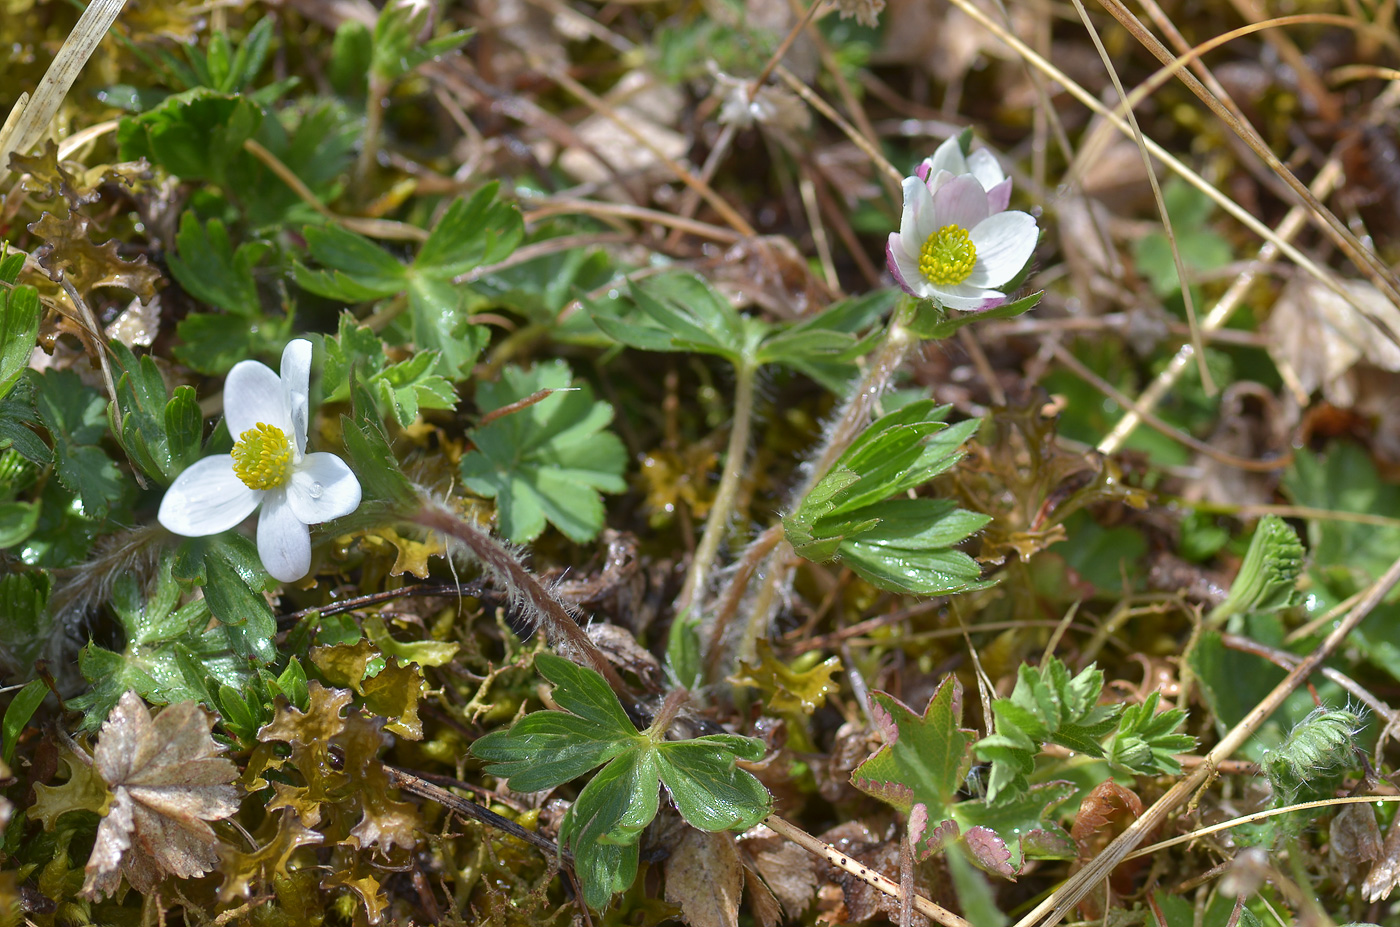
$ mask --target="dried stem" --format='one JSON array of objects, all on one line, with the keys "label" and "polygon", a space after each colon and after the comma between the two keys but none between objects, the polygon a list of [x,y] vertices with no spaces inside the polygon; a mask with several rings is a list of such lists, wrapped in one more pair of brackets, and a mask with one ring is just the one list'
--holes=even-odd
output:
[{"label": "dried stem", "polygon": [[[836,848],[820,840],[775,814],[770,814],[763,823],[776,833],[812,853],[825,859],[831,864],[860,879],[868,885],[894,898],[901,898],[901,885],[855,860]],[[970,922],[918,893],[912,893],[912,900],[914,909],[944,927],[973,927]]]}]

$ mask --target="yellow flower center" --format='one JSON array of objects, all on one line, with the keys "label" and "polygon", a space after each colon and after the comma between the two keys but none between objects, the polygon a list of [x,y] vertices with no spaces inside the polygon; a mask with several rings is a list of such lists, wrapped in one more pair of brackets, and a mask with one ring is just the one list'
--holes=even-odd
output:
[{"label": "yellow flower center", "polygon": [[934,285],[955,285],[963,283],[971,274],[975,266],[977,255],[976,248],[967,230],[957,225],[951,224],[944,226],[928,237],[920,252],[919,271]]},{"label": "yellow flower center", "polygon": [[276,488],[287,482],[292,472],[293,449],[286,433],[276,426],[261,422],[239,435],[231,453],[235,475],[248,487],[255,490],[268,490]]}]

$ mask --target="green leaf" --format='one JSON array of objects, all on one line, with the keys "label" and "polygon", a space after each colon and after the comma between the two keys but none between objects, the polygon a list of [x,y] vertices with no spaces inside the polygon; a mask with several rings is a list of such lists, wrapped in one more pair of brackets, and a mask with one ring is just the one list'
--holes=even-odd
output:
[{"label": "green leaf", "polygon": [[590,540],[602,528],[605,516],[600,492],[621,492],[627,487],[621,477],[626,465],[626,451],[619,438],[604,429],[614,416],[611,405],[595,400],[587,384],[568,391],[573,377],[565,362],[558,361],[528,369],[508,365],[498,382],[480,384],[476,402],[483,413],[495,411],[546,389],[555,391],[536,403],[505,415],[470,433],[476,449],[462,458],[460,469],[465,485],[474,492],[496,500],[499,531],[510,541],[521,543],[536,539],[548,521],[576,543]]},{"label": "green leaf", "polygon": [[1040,669],[1022,664],[1011,698],[996,699],[991,705],[996,724],[992,734],[976,743],[975,750],[979,758],[992,763],[986,802],[990,805],[1019,798],[1029,787],[1028,775],[1034,770],[1035,756],[1043,743],[1052,742],[1095,758],[1105,755],[1100,740],[1114,728],[1123,705],[1097,705],[1103,682],[1103,673],[1092,665],[1073,677],[1063,663],[1051,655]]},{"label": "green leaf", "polygon": [[30,502],[12,501],[0,503],[0,549],[6,549],[21,543],[33,534],[38,524],[41,507],[40,501]]},{"label": "green leaf", "polygon": [[12,699],[4,714],[0,727],[0,734],[3,738],[3,761],[5,766],[10,766],[14,760],[15,749],[19,736],[50,691],[46,681],[36,679],[26,684]]},{"label": "green leaf", "polygon": [[658,812],[660,788],[663,784],[682,817],[693,826],[710,831],[747,828],[767,815],[771,801],[760,781],[736,765],[736,759],[759,760],[765,751],[761,741],[735,735],[713,735],[687,740],[667,740],[665,730],[638,731],[600,674],[549,653],[536,657],[536,668],[554,685],[554,699],[561,709],[530,712],[507,730],[490,733],[472,743],[472,753],[487,762],[486,773],[507,779],[510,788],[521,792],[553,789],[605,763],[579,794],[560,825],[560,842],[572,852],[586,902],[598,909],[606,906],[614,894],[628,890],[637,873],[639,836]]},{"label": "green leaf", "polygon": [[370,329],[358,325],[350,313],[342,313],[337,337],[325,339],[326,355],[323,383],[327,401],[343,401],[350,397],[350,379],[352,371],[373,396],[381,415],[392,415],[400,426],[406,427],[414,421],[420,409],[455,409],[457,394],[450,381],[432,372],[437,365],[438,352],[419,351],[403,362],[388,366],[383,343]]},{"label": "green leaf", "polygon": [[618,306],[599,301],[588,304],[595,323],[607,335],[620,343],[643,350],[699,352],[721,356],[738,365],[754,355],[768,328],[762,321],[741,316],[724,296],[717,293],[702,279],[692,274],[666,274],[631,286],[630,292],[633,309],[630,313]]},{"label": "green leaf", "polygon": [[420,351],[437,351],[434,373],[454,379],[465,376],[487,341],[486,329],[471,324],[466,311],[467,290],[453,280],[484,263],[497,262],[514,251],[524,232],[518,209],[497,199],[499,185],[491,182],[467,200],[458,199],[449,206],[424,243],[415,261],[407,267],[369,240],[334,226],[306,228],[305,235],[311,256],[325,269],[314,270],[297,263],[294,269],[298,284],[309,291],[345,302],[363,302],[406,293],[414,345]]},{"label": "green leaf", "polygon": [[41,424],[33,402],[37,384],[42,382],[37,373],[21,376],[9,394],[0,399],[0,449],[12,449],[26,460],[40,467],[46,467],[52,463],[53,455],[49,448],[29,426]]},{"label": "green leaf", "polygon": [[1023,314],[1036,306],[1044,293],[1038,292],[1017,300],[989,309],[973,312],[965,312],[949,318],[946,310],[931,301],[925,301],[920,304],[913,320],[909,325],[910,331],[922,338],[929,340],[941,340],[949,337],[965,326],[983,320],[1013,318]]},{"label": "green leaf", "polygon": [[26,369],[36,344],[41,313],[37,290],[31,286],[14,286],[15,282],[24,263],[24,254],[5,254],[0,260],[0,332],[4,332],[4,338],[0,342],[0,399],[8,394]]},{"label": "green leaf", "polygon": [[1153,692],[1144,702],[1126,707],[1119,721],[1119,728],[1108,748],[1107,758],[1111,765],[1142,775],[1178,775],[1182,768],[1174,755],[1194,749],[1196,742],[1194,737],[1176,732],[1187,718],[1187,712],[1180,707],[1157,713],[1160,692]]},{"label": "green leaf", "polygon": [[962,787],[972,762],[970,748],[975,738],[972,732],[961,728],[962,690],[955,676],[948,675],[935,692],[921,718],[899,700],[883,692],[871,692],[872,715],[886,744],[852,771],[851,782],[857,788],[910,815],[919,806],[923,812],[911,817],[909,839],[919,859],[939,849],[931,841],[942,822],[952,819],[957,793]]},{"label": "green leaf", "polygon": [[278,656],[272,640],[276,633],[276,618],[261,592],[262,578],[252,583],[240,573],[238,562],[230,558],[228,549],[222,547],[211,547],[205,558],[206,581],[203,588],[210,612],[227,629],[230,642],[238,652],[268,664]]},{"label": "green leaf", "polygon": [[77,494],[86,515],[99,520],[126,494],[126,483],[115,464],[96,443],[106,431],[106,401],[98,391],[84,385],[75,371],[49,369],[39,378],[40,388],[36,397],[36,409],[53,442],[56,472],[64,487]]},{"label": "green leaf", "polygon": [[16,571],[0,577],[0,664],[6,671],[26,679],[33,676],[34,662],[45,654],[54,638],[57,622],[49,613],[47,605],[52,588],[52,579],[47,570],[20,572]]},{"label": "green leaf", "polygon": [[417,502],[417,494],[412,484],[403,474],[387,438],[379,426],[369,421],[358,422],[348,416],[341,416],[342,434],[351,468],[360,482],[365,499],[388,502],[400,509],[407,509]]},{"label": "green leaf", "polygon": [[[964,801],[955,806],[955,818],[965,832],[973,828],[985,828],[997,836],[990,847],[981,847],[1001,857],[1013,874],[1020,874],[1026,859],[1068,859],[1076,857],[1076,848],[1070,837],[1054,820],[1056,808],[1076,793],[1075,785],[1062,780],[1036,784],[1012,799],[993,803],[990,798]],[[985,864],[994,862],[982,855],[978,861]],[[1000,867],[994,864],[986,867],[994,871]]]},{"label": "green leaf", "polygon": [[427,61],[461,47],[472,35],[473,31],[461,31],[422,42],[419,37],[427,22],[431,5],[394,0],[383,8],[375,24],[370,69],[376,79],[387,83],[397,80]]},{"label": "green leaf", "polygon": [[363,626],[366,636],[380,651],[385,657],[397,657],[402,664],[415,663],[424,667],[437,667],[449,663],[460,648],[459,643],[431,641],[400,642],[391,637],[382,617],[372,614],[364,619]]},{"label": "green leaf", "polygon": [[902,498],[907,492],[952,467],[960,457],[959,446],[979,425],[975,419],[949,427],[941,421],[947,410],[922,399],[886,415],[868,427],[783,522],[787,538],[798,554],[812,561],[840,560],[878,588],[907,593],[932,595],[983,588],[978,565],[968,556],[952,548],[982,528],[990,519],[986,516],[964,511],[943,500]]},{"label": "green leaf", "polygon": [[167,258],[173,275],[186,291],[200,301],[246,319],[254,319],[262,316],[262,307],[252,270],[272,248],[269,242],[246,242],[233,249],[224,223],[215,217],[202,227],[192,210],[186,212],[182,216],[176,240],[176,251]]}]

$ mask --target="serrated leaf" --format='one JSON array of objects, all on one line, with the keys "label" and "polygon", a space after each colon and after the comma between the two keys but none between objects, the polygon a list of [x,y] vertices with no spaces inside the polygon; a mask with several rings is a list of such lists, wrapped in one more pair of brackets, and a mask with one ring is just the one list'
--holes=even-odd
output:
[{"label": "serrated leaf", "polygon": [[1153,691],[1143,703],[1125,708],[1119,721],[1118,730],[1107,751],[1107,759],[1113,765],[1140,775],[1178,775],[1182,769],[1174,754],[1190,752],[1197,742],[1194,737],[1177,731],[1187,718],[1186,710],[1178,708],[1157,712],[1161,693]]},{"label": "serrated leaf", "polygon": [[621,476],[626,464],[626,452],[619,438],[604,429],[614,414],[608,402],[594,401],[590,387],[582,385],[567,393],[573,376],[565,363],[558,361],[529,369],[507,366],[498,382],[479,385],[477,403],[483,413],[497,410],[544,390],[556,391],[530,406],[505,415],[470,433],[477,450],[463,456],[459,470],[468,489],[497,501],[498,530],[510,541],[521,543],[536,539],[549,521],[575,543],[590,540],[602,528],[604,517],[601,492],[618,493],[627,487]]},{"label": "serrated leaf", "polygon": [[1034,759],[1042,743],[1053,742],[1089,756],[1101,757],[1105,754],[1100,740],[1114,728],[1123,705],[1097,705],[1103,682],[1103,673],[1092,665],[1073,677],[1059,659],[1052,656],[1039,668],[1022,664],[1012,696],[995,700],[991,706],[996,721],[993,733],[976,744],[977,757],[992,763],[986,802],[990,805],[1018,799],[1029,787],[1028,774],[1034,770]]},{"label": "serrated leaf", "polygon": [[639,835],[657,814],[659,788],[664,785],[680,813],[692,826],[712,831],[751,826],[767,814],[771,802],[765,788],[754,776],[736,765],[736,759],[757,760],[765,753],[760,741],[735,735],[714,735],[679,741],[665,739],[665,730],[637,731],[604,679],[596,672],[548,653],[536,657],[536,667],[554,686],[554,700],[563,709],[530,712],[509,729],[488,734],[473,743],[472,753],[487,761],[486,773],[507,779],[512,790],[533,791],[554,788],[601,764],[605,764],[583,789],[561,822],[560,840],[572,853],[587,902],[600,909],[616,894],[629,888],[637,872]]},{"label": "serrated leaf", "polygon": [[106,431],[106,400],[95,390],[83,384],[75,371],[50,369],[42,375],[36,399],[36,408],[53,441],[55,470],[63,485],[79,497],[86,515],[100,520],[125,494],[126,484],[115,464],[96,443]]},{"label": "serrated leaf", "polygon": [[952,818],[956,795],[963,784],[971,764],[972,732],[959,727],[962,714],[962,689],[955,676],[947,676],[931,698],[922,718],[890,694],[872,692],[870,708],[886,744],[852,771],[851,782],[857,788],[909,814],[922,805],[925,828],[921,834],[910,834],[916,853],[922,857],[937,849],[928,842],[939,824]]},{"label": "serrated leaf", "polygon": [[6,334],[0,345],[0,399],[8,394],[28,365],[36,343],[41,313],[37,290],[30,286],[13,286],[18,274],[18,268],[23,267],[24,257],[21,253],[0,258],[0,330]]},{"label": "serrated leaf", "polygon": [[955,808],[955,817],[963,828],[983,827],[995,834],[1004,845],[1007,853],[1006,862],[1014,875],[1019,875],[1027,858],[1067,859],[1075,857],[1075,846],[1069,835],[1053,819],[1053,810],[1077,792],[1075,786],[1069,782],[1056,781],[1036,784],[1013,800],[994,803],[989,799],[962,801]]},{"label": "serrated leaf", "polygon": [[244,242],[234,250],[224,223],[215,217],[202,226],[192,211],[186,211],[182,217],[176,240],[176,251],[167,258],[174,277],[188,293],[203,302],[245,319],[256,319],[263,313],[252,270],[272,248],[268,242]]}]

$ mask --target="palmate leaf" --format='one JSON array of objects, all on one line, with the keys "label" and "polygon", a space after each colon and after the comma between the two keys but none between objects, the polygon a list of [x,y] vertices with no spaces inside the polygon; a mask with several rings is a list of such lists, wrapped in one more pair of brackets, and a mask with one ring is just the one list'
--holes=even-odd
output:
[{"label": "palmate leaf", "polygon": [[342,313],[337,337],[325,339],[326,357],[323,380],[326,401],[344,401],[350,398],[351,373],[373,396],[381,415],[392,415],[401,427],[406,427],[414,421],[421,409],[449,410],[455,407],[457,399],[456,391],[449,380],[433,372],[437,366],[438,352],[421,350],[400,363],[389,364],[382,341],[371,329],[357,324],[351,313]]},{"label": "palmate leaf", "polygon": [[602,764],[607,764],[588,782],[566,814],[560,828],[560,842],[572,852],[586,902],[602,909],[616,893],[628,890],[637,873],[639,835],[658,813],[661,785],[688,824],[710,832],[749,827],[767,815],[772,800],[756,777],[736,765],[735,759],[759,760],[765,751],[760,741],[724,733],[681,741],[665,740],[665,730],[637,731],[601,675],[555,655],[541,654],[535,659],[538,670],[554,687],[554,699],[561,709],[529,713],[508,730],[491,733],[473,742],[471,752],[488,763],[485,772],[508,780],[509,787],[518,791],[538,791],[557,787]]},{"label": "palmate leaf", "polygon": [[1061,828],[1048,819],[1051,811],[1075,791],[1065,782],[1044,783],[1020,794],[1017,800],[993,806],[983,800],[958,800],[972,761],[973,732],[961,728],[962,690],[955,676],[950,675],[941,683],[921,717],[888,693],[872,692],[872,712],[886,744],[852,772],[852,785],[908,814],[909,840],[919,860],[939,851],[944,842],[961,834],[966,851],[984,868],[1010,878],[1020,873],[1026,858],[1059,858],[1073,855],[1073,844]]},{"label": "palmate leaf", "polygon": [[470,433],[477,450],[462,457],[460,472],[468,489],[497,501],[498,530],[508,539],[519,544],[536,539],[548,521],[576,543],[590,540],[602,527],[605,515],[600,492],[619,493],[627,487],[621,476],[626,466],[626,451],[620,440],[605,428],[613,416],[613,408],[605,402],[594,402],[591,390],[584,384],[569,391],[573,376],[564,361],[529,368],[506,367],[499,382],[480,384],[476,400],[483,413],[500,409],[547,389],[555,391],[534,404],[502,416]]},{"label": "palmate leaf", "polygon": [[438,352],[433,372],[455,380],[468,372],[487,339],[485,328],[470,324],[465,307],[466,291],[453,280],[480,265],[497,262],[514,251],[524,232],[518,209],[497,199],[498,184],[492,182],[476,192],[470,199],[457,199],[446,210],[411,264],[405,265],[370,240],[336,226],[307,227],[304,232],[310,254],[321,267],[316,270],[297,262],[293,267],[300,287],[335,300],[358,303],[407,294],[412,341],[418,350]]}]

